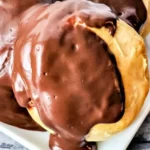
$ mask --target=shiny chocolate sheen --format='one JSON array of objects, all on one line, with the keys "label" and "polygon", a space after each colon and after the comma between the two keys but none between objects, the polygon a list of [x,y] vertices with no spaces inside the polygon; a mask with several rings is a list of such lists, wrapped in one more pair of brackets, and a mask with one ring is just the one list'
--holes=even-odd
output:
[{"label": "shiny chocolate sheen", "polygon": [[0,118],[0,122],[3,122],[17,127],[30,130],[34,130],[43,131],[43,129],[32,120],[27,111],[25,108],[21,108],[16,101],[16,100],[13,93],[11,86],[9,85],[3,85],[2,82],[6,82],[4,83],[7,84],[8,82],[12,83],[11,82],[8,76],[6,74],[4,77],[0,77],[0,83],[1,81],[0,90],[0,111],[1,109]]},{"label": "shiny chocolate sheen", "polygon": [[146,8],[143,2],[143,0],[89,0],[97,3],[103,3],[109,6],[112,10],[118,17],[126,22],[130,25],[135,29],[138,31],[143,23],[145,22],[147,17],[147,13]]},{"label": "shiny chocolate sheen", "polygon": [[66,143],[65,139],[59,135],[57,133],[56,135],[52,135],[51,134],[49,143],[50,149],[51,150],[58,150],[56,149],[61,150],[97,150],[97,146],[95,142],[91,142],[89,143],[85,141],[82,142],[72,143],[72,140],[71,143],[68,139],[67,144]]},{"label": "shiny chocolate sheen", "polygon": [[[86,143],[82,145],[85,137],[93,126],[99,123],[112,123],[118,121],[122,116],[124,112],[124,90],[119,71],[114,57],[111,53],[106,43],[83,26],[75,25],[75,22],[80,21],[92,27],[107,27],[112,35],[116,32],[116,16],[111,12],[110,8],[103,4],[98,4],[83,0],[79,1],[69,0],[70,1],[58,2],[52,5],[38,5],[25,12],[19,28],[18,34],[15,45],[14,60],[12,79],[13,79],[13,89],[18,102],[22,106],[27,107],[25,108],[31,107],[30,102],[31,99],[37,109],[41,119],[46,126],[54,130],[58,135],[54,136],[50,142],[51,149],[56,146],[57,141],[60,145],[59,148],[66,150],[72,149],[73,150],[89,150],[90,146],[94,150],[96,147]],[[22,95],[26,94],[25,99],[22,99]],[[57,139],[59,135],[62,139]]]},{"label": "shiny chocolate sheen", "polygon": [[25,108],[21,108],[18,104],[15,98],[12,88],[12,82],[10,77],[10,73],[12,60],[13,49],[7,49],[5,46],[5,48],[0,50],[0,111],[1,109],[0,118],[0,122],[3,122],[11,125],[30,130],[38,130],[43,131],[43,129],[32,120],[27,111]]},{"label": "shiny chocolate sheen", "polygon": [[27,1],[19,0],[6,0],[0,2],[0,111],[1,109],[0,117],[0,121],[21,128],[32,130],[38,130],[43,131],[43,129],[32,120],[27,111],[25,108],[21,108],[18,104],[14,95],[14,93],[12,89],[11,73],[13,60],[14,44],[15,39],[18,28],[19,18],[21,13],[32,5],[38,3],[34,0],[25,0]]},{"label": "shiny chocolate sheen", "polygon": [[[86,143],[84,140],[85,136],[94,125],[98,123],[111,123],[117,121],[122,117],[124,110],[124,92],[120,74],[114,57],[110,52],[105,42],[89,31],[85,28],[73,25],[76,20],[81,19],[80,21],[85,23],[90,26],[95,27],[105,26],[109,28],[111,35],[115,34],[116,28],[116,22],[117,16],[125,21],[132,26],[138,31],[140,27],[146,19],[146,10],[142,1],[126,0],[116,1],[118,0],[92,0],[97,3],[103,3],[109,6],[111,10],[106,5],[94,4],[83,0],[76,2],[72,0],[67,2],[55,4],[49,7],[48,5],[43,6],[39,5],[29,9],[22,17],[20,14],[33,5],[40,2],[45,3],[53,3],[57,0],[8,0],[0,2],[0,16],[1,20],[0,27],[0,102],[0,108],[2,112],[0,115],[0,121],[26,129],[42,130],[29,116],[25,108],[18,107],[37,107],[39,113],[42,120],[46,125],[54,130],[57,134],[51,136],[50,147],[53,150],[57,147],[63,150],[96,150],[96,143]],[[13,53],[15,49],[15,62],[11,82],[11,78],[13,59]],[[18,34],[18,24],[23,16],[20,28]],[[14,42],[17,34],[18,35],[15,47],[14,50]]]},{"label": "shiny chocolate sheen", "polygon": [[[147,16],[147,12],[143,2],[143,0],[88,0],[90,1],[98,3],[102,3],[105,4],[110,7],[113,12],[121,19],[128,23],[130,25],[136,30],[139,31],[139,30],[141,26],[146,20]],[[47,2],[52,3],[56,2],[57,1],[65,1],[63,0],[47,0]]]}]

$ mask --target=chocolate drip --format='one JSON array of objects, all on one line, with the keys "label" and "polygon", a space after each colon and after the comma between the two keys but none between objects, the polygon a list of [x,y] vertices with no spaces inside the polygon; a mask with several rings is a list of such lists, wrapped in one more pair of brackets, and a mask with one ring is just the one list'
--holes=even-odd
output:
[{"label": "chocolate drip", "polygon": [[[12,78],[13,80],[13,88],[19,104],[27,108],[30,107],[29,103],[31,99],[37,109],[41,119],[45,125],[55,131],[57,135],[52,136],[50,143],[50,148],[54,147],[56,143],[60,144],[59,148],[66,150],[72,149],[76,150],[83,149],[88,150],[90,147],[96,150],[96,147],[89,143],[84,142],[85,137],[93,126],[99,123],[112,123],[118,121],[122,116],[124,112],[124,90],[119,71],[116,64],[115,57],[111,54],[107,44],[84,26],[75,25],[77,21],[78,21],[92,27],[100,27],[104,26],[109,29],[111,35],[115,34],[116,28],[116,17],[106,5],[89,2],[84,0],[75,2],[72,0],[68,1],[55,3],[54,5],[39,5],[32,8],[25,12],[19,28],[18,34],[15,45],[14,62]],[[24,94],[27,98],[24,99],[17,85],[21,85]]]},{"label": "chocolate drip", "polygon": [[27,111],[25,108],[21,108],[18,104],[15,98],[14,93],[12,89],[11,73],[13,60],[14,44],[15,39],[18,28],[19,19],[19,15],[30,6],[31,6],[37,2],[35,1],[28,1],[12,0],[6,1],[8,0],[4,1],[1,1],[0,6],[0,17],[1,21],[0,26],[0,111],[1,109],[0,117],[0,121],[21,128],[32,130],[38,130],[43,131],[43,129],[32,120]]},{"label": "chocolate drip", "polygon": [[49,145],[51,150],[59,149],[62,150],[97,150],[97,146],[96,143],[92,142],[90,143],[86,143],[88,142],[84,141],[80,143],[81,142],[73,143],[68,140],[66,143],[66,140],[62,137],[61,136],[56,134],[57,135],[52,135],[50,136],[50,140]]},{"label": "chocolate drip", "polygon": [[21,108],[16,101],[14,94],[12,90],[12,82],[10,78],[11,62],[13,61],[11,61],[13,50],[14,49],[4,49],[0,51],[0,89],[0,111],[1,109],[0,116],[0,121],[11,125],[30,130],[38,130],[43,131],[43,129],[33,121],[27,112],[25,108]]}]

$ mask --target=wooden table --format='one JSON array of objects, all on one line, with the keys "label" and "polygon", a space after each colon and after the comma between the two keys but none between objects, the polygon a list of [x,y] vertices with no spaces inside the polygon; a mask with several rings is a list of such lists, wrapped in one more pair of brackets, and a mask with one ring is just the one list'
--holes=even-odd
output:
[{"label": "wooden table", "polygon": [[[150,150],[150,113],[148,116],[141,127],[133,140],[127,150]],[[10,138],[5,135],[1,133],[0,134],[0,150],[27,150],[27,149],[16,142]]]}]

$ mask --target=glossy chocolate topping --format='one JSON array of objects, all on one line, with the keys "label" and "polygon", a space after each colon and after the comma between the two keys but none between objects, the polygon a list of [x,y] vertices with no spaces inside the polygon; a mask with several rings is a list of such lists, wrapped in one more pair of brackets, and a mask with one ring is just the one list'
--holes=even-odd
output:
[{"label": "glossy chocolate topping", "polygon": [[19,14],[30,6],[31,6],[36,3],[35,2],[34,0],[27,1],[13,0],[7,0],[3,1],[0,1],[0,111],[1,109],[0,117],[0,121],[12,125],[22,128],[34,130],[43,130],[42,128],[33,121],[27,112],[25,108],[21,108],[16,101],[12,88],[12,82],[10,77],[12,68],[14,47],[14,43],[16,36],[19,20]]},{"label": "glossy chocolate topping", "polygon": [[[21,108],[17,103],[12,89],[12,82],[10,78],[10,74],[11,70],[12,62],[13,46],[11,45],[13,42],[12,37],[14,36],[9,36],[12,38],[8,38],[8,35],[5,41],[5,37],[3,40],[3,44],[7,44],[5,46],[1,44],[0,47],[1,47],[0,52],[0,111],[1,109],[0,116],[0,121],[1,121],[8,124],[16,126],[21,128],[33,130],[43,130],[43,129],[33,121],[27,112],[25,108]],[[14,35],[11,33],[14,31],[9,31],[11,32],[10,35]],[[8,42],[9,44],[6,43]]]},{"label": "glossy chocolate topping", "polygon": [[97,4],[83,0],[79,1],[68,0],[70,1],[59,2],[52,5],[38,5],[28,10],[24,15],[20,25],[15,45],[13,70],[12,75],[14,92],[19,104],[27,108],[31,107],[30,102],[32,99],[32,106],[37,108],[41,119],[45,125],[55,131],[58,134],[51,137],[50,148],[53,150],[57,147],[63,150],[83,150],[96,149],[96,146],[92,144],[88,144],[83,140],[93,126],[99,123],[112,123],[117,121],[122,117],[124,110],[124,91],[119,71],[114,57],[110,52],[105,42],[83,26],[74,25],[78,21],[80,21],[91,27],[100,27],[105,26],[110,30],[110,34],[114,35],[116,28],[116,16],[111,12],[110,8],[103,4]]},{"label": "glossy chocolate topping", "polygon": [[54,149],[59,148],[59,150],[97,150],[97,146],[95,142],[90,142],[88,143],[84,141],[83,142],[79,142],[73,143],[71,140],[71,143],[68,139],[66,143],[66,139],[65,139],[59,135],[57,134],[55,135],[51,135],[50,138],[49,145],[51,150],[56,150]]},{"label": "glossy chocolate topping", "polygon": [[[143,0],[88,0],[91,1],[98,3],[102,3],[105,4],[110,7],[113,12],[121,19],[128,23],[130,25],[136,30],[138,31],[143,23],[146,21],[147,13],[146,9],[144,5]],[[52,3],[56,2],[57,1],[65,1],[63,0],[47,0],[47,2]]]},{"label": "glossy chocolate topping", "polygon": [[[84,0],[69,0],[62,3],[58,2],[52,5],[37,5],[29,9],[23,15],[19,15],[31,6],[39,2],[46,3],[53,3],[57,0],[8,0],[4,1],[0,1],[0,89],[0,121],[26,129],[42,130],[29,116],[25,108],[36,107],[39,113],[40,117],[44,124],[55,131],[57,135],[51,135],[50,142],[50,148],[54,150],[58,148],[62,150],[97,150],[96,143],[88,143],[84,140],[90,129],[95,125],[99,123],[112,123],[118,121],[122,116],[124,112],[124,102],[125,96],[121,77],[114,57],[109,50],[107,44],[84,26],[74,25],[78,21],[82,22],[91,27],[100,27],[104,26],[109,29],[111,35],[115,34],[117,16],[124,20],[138,31],[140,27],[146,19],[146,10],[142,1],[126,0],[93,0],[95,3]],[[97,3],[104,3],[105,4],[96,4]],[[106,6],[107,4],[110,8]]]},{"label": "glossy chocolate topping", "polygon": [[25,108],[21,108],[17,103],[12,90],[11,85],[11,81],[8,75],[1,76],[1,72],[0,75],[0,111],[1,109],[0,116],[0,121],[1,121],[8,124],[22,128],[32,130],[39,130],[43,131],[43,129],[33,121],[27,112]]},{"label": "glossy chocolate topping", "polygon": [[129,24],[138,31],[143,23],[146,21],[147,15],[146,7],[144,5],[143,0],[89,0],[91,1],[99,3],[103,3],[109,6],[112,10],[119,18],[123,20]]}]

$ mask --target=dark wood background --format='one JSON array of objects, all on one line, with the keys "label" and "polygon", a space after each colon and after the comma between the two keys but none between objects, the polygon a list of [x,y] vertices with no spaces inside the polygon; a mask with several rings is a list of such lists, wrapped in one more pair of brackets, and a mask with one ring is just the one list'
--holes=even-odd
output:
[{"label": "dark wood background", "polygon": [[148,116],[146,119],[139,130],[135,137],[132,141],[128,149],[126,150],[150,150],[150,112]]}]

